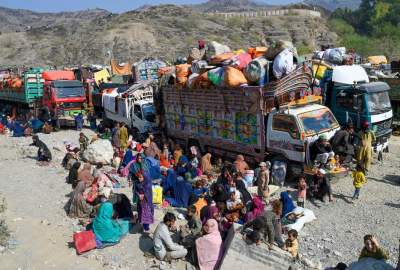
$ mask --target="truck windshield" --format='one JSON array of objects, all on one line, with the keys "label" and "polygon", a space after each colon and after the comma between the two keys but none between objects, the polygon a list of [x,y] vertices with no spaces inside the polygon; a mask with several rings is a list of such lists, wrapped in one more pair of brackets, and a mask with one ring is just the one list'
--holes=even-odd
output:
[{"label": "truck windshield", "polygon": [[152,103],[142,104],[142,109],[144,117],[144,119],[150,122],[155,122],[155,112],[154,107]]},{"label": "truck windshield", "polygon": [[377,114],[386,112],[390,110],[391,109],[391,105],[389,95],[387,91],[383,91],[385,92],[381,92],[369,93],[367,96],[367,100],[369,112],[372,114]]},{"label": "truck windshield", "polygon": [[321,109],[318,109],[313,111],[300,114],[299,113],[299,118],[301,121],[306,135],[311,135],[335,128],[339,125],[330,110],[329,110],[325,108]]},{"label": "truck windshield", "polygon": [[84,96],[84,91],[83,87],[75,87],[77,86],[71,87],[66,86],[62,87],[58,87],[54,88],[56,92],[57,98],[63,98],[76,97],[80,97]]}]

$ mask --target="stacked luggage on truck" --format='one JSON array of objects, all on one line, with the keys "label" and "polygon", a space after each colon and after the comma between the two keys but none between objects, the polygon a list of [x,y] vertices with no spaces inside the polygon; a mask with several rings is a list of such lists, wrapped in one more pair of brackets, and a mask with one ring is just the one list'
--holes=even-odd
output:
[{"label": "stacked luggage on truck", "polygon": [[[312,71],[307,65],[296,64],[295,55],[295,48],[285,45],[281,42],[278,48],[271,48],[270,52],[265,48],[251,48],[247,51],[228,52],[228,48],[211,43],[213,49],[205,52],[205,58],[194,59],[191,64],[185,63],[178,65],[160,77],[161,94],[157,97],[163,101],[155,103],[164,105],[157,109],[162,116],[160,121],[162,130],[166,131],[166,136],[186,147],[198,146],[201,151],[232,160],[239,154],[245,155],[247,161],[254,164],[266,160],[284,163],[290,169],[287,176],[290,178],[303,172],[307,166],[312,167],[312,163],[309,159],[309,146],[323,133],[331,137],[339,129],[339,125],[329,109],[319,104],[321,100],[320,93],[311,91]],[[313,115],[315,127],[304,128],[303,118],[310,119],[309,115]],[[331,173],[344,173],[343,168],[334,168]],[[222,53],[214,56],[208,55],[209,51]]]}]

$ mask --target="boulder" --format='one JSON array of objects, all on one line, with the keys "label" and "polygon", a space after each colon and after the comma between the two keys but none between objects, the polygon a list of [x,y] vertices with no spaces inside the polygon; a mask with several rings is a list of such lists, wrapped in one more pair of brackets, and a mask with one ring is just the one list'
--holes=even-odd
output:
[{"label": "boulder", "polygon": [[87,162],[91,163],[92,164],[101,164],[106,165],[110,164],[113,157],[114,151],[110,141],[108,140],[103,140],[99,139],[94,142],[88,146],[87,150],[83,153],[83,159]]}]

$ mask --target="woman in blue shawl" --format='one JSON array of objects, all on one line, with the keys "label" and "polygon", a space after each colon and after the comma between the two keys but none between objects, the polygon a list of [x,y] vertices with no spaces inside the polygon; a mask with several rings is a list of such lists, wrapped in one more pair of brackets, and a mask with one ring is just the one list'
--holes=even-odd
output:
[{"label": "woman in blue shawl", "polygon": [[176,174],[171,168],[168,172],[166,179],[163,183],[164,184],[163,189],[164,193],[166,193],[165,199],[174,207],[183,207],[187,208],[188,206],[190,197],[193,192],[192,184],[186,181],[181,177]]},{"label": "woman in blue shawl", "polygon": [[290,197],[287,191],[283,192],[281,192],[280,197],[280,199],[282,203],[282,217],[285,217],[288,213],[292,212],[295,208],[295,206],[292,199]]},{"label": "woman in blue shawl", "polygon": [[150,229],[150,224],[154,223],[154,206],[152,202],[152,181],[149,173],[145,172],[144,174],[138,174],[138,180],[135,184],[135,191],[136,195],[139,199],[137,205],[137,209],[139,218],[139,222],[143,225],[144,232],[147,233]]},{"label": "woman in blue shawl", "polygon": [[130,144],[128,147],[128,148],[125,153],[123,159],[121,163],[120,168],[124,168],[126,166],[133,160],[134,160],[134,157],[132,149],[132,145]]},{"label": "woman in blue shawl", "polygon": [[112,203],[106,201],[102,203],[100,207],[97,215],[93,222],[92,227],[94,233],[97,239],[104,243],[117,243],[120,241],[121,237],[128,233],[129,229],[129,221],[123,220],[116,220],[112,219],[113,215],[113,207]]}]

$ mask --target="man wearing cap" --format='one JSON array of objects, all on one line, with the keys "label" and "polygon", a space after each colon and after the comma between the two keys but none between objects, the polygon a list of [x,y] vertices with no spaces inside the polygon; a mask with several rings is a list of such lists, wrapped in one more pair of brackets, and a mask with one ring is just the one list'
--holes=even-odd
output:
[{"label": "man wearing cap", "polygon": [[363,166],[364,170],[368,171],[370,167],[372,160],[372,150],[373,152],[372,144],[376,139],[375,135],[374,134],[369,128],[369,124],[368,122],[364,122],[363,124],[362,122],[362,128],[358,135],[361,141],[361,145],[359,150],[357,154],[357,160],[359,165]]},{"label": "man wearing cap", "polygon": [[269,196],[269,186],[268,188],[269,182],[269,170],[270,164],[265,162],[262,162],[258,165],[260,166],[260,170],[257,181],[258,191],[258,196],[259,196],[265,200],[267,200]]},{"label": "man wearing cap", "polygon": [[321,164],[326,164],[328,160],[334,157],[334,153],[331,146],[329,142],[326,134],[321,134],[316,142],[311,146],[311,151],[310,149],[311,155],[311,159]]},{"label": "man wearing cap", "polygon": [[354,131],[352,123],[347,123],[344,128],[336,132],[333,138],[332,139],[332,147],[335,153],[339,155],[340,156],[345,158],[343,162],[344,163],[350,163],[352,160],[352,158],[355,154],[354,146],[351,142],[352,135]]}]

